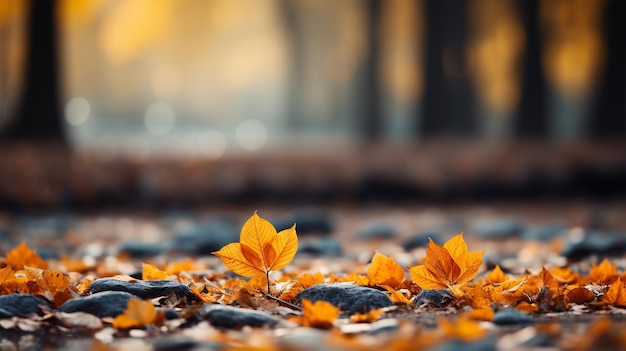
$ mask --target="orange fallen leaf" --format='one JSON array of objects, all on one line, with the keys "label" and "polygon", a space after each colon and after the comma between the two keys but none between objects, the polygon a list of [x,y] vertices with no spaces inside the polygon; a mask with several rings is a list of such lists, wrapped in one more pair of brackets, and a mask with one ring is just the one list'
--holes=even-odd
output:
[{"label": "orange fallen leaf", "polygon": [[142,263],[142,280],[163,280],[168,278],[169,274],[166,272],[159,269],[155,266],[150,264],[144,263]]},{"label": "orange fallen leaf", "polygon": [[504,273],[499,266],[496,263],[496,267],[488,274],[487,275],[485,279],[488,282],[498,284],[502,283],[508,280],[509,280],[509,276]]},{"label": "orange fallen leaf", "polygon": [[389,297],[395,305],[396,304],[405,304],[409,305],[411,303],[409,299],[402,293],[396,289],[391,287],[392,286],[384,285],[377,285],[380,287],[384,289],[389,293]]},{"label": "orange fallen leaf", "polygon": [[157,312],[152,302],[134,298],[130,298],[126,310],[115,318],[113,322],[113,327],[119,329],[127,329],[146,326],[146,325],[155,324],[162,320],[163,316],[162,312]]},{"label": "orange fallen leaf", "polygon": [[372,259],[370,266],[367,271],[367,275],[370,279],[370,283],[376,285],[387,285],[396,288],[401,284],[404,279],[404,269],[394,260],[392,256],[388,257],[377,252]]},{"label": "orange fallen leaf", "polygon": [[617,307],[626,307],[626,286],[619,277],[615,282],[614,281],[604,295],[602,301],[610,305]]},{"label": "orange fallen leaf", "polygon": [[559,285],[559,284],[555,279],[551,273],[544,266],[542,269],[542,275],[543,285],[547,288],[552,291],[558,291]]},{"label": "orange fallen leaf", "polygon": [[19,290],[20,284],[16,277],[15,278],[15,273],[11,266],[7,266],[0,269],[0,293],[5,294],[12,294]]},{"label": "orange fallen leaf", "polygon": [[46,269],[48,268],[48,263],[41,258],[36,252],[29,248],[25,242],[22,243],[6,254],[6,258],[7,262],[11,265],[14,270],[18,270],[23,269],[24,266],[28,266],[37,268]]},{"label": "orange fallen leaf", "polygon": [[409,271],[413,280],[423,289],[433,289],[446,288],[450,286],[467,282],[474,278],[478,271],[482,263],[483,252],[469,252],[461,233],[446,242],[442,247],[431,239],[426,250],[426,257],[422,259],[423,265],[411,267]]},{"label": "orange fallen leaf", "polygon": [[365,313],[363,313],[355,312],[350,318],[351,321],[357,323],[370,323],[379,320],[382,315],[384,309],[380,308],[378,309],[370,310],[369,312]]},{"label": "orange fallen leaf", "polygon": [[565,283],[570,284],[575,282],[579,280],[579,275],[572,270],[571,267],[554,267],[550,270],[555,280],[561,284]]},{"label": "orange fallen leaf", "polygon": [[484,307],[478,309],[474,309],[470,311],[469,310],[468,316],[469,318],[474,320],[491,321],[494,317],[494,313],[492,309],[488,306],[484,306]]},{"label": "orange fallen leaf", "polygon": [[221,258],[224,264],[235,273],[247,277],[252,277],[261,273],[265,275],[268,279],[268,293],[270,292],[269,279],[269,273],[283,268],[289,264],[296,254],[298,246],[298,240],[294,223],[294,226],[278,233],[272,224],[266,220],[258,216],[256,210],[252,217],[245,222],[240,234],[240,242],[228,244],[213,254]]},{"label": "orange fallen leaf", "polygon": [[332,327],[334,321],[336,320],[340,313],[340,309],[337,307],[323,300],[319,300],[314,303],[306,299],[302,300],[303,315],[294,319],[295,321],[299,322],[302,326],[323,329],[328,329]]},{"label": "orange fallen leaf", "polygon": [[589,279],[590,281],[599,285],[607,285],[612,283],[616,281],[619,275],[617,270],[617,266],[610,263],[606,258],[598,265],[594,263],[589,273]]},{"label": "orange fallen leaf", "polygon": [[317,284],[319,284],[323,283],[325,278],[324,277],[320,272],[318,272],[314,274],[314,275],[306,273],[301,276],[297,278],[297,282],[301,284],[303,288],[307,288]]},{"label": "orange fallen leaf", "polygon": [[439,326],[445,336],[460,339],[466,341],[474,341],[480,338],[488,332],[475,321],[471,319],[465,314],[461,314],[456,320],[452,321],[442,318],[439,321]]}]

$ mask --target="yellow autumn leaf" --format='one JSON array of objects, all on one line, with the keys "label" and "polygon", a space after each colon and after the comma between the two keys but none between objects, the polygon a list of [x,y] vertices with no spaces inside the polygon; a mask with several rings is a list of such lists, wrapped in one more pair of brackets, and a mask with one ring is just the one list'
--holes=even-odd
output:
[{"label": "yellow autumn leaf", "polygon": [[381,307],[377,309],[373,309],[366,313],[355,312],[350,318],[351,321],[355,323],[369,323],[374,322],[380,319],[384,311]]},{"label": "yellow autumn leaf", "polygon": [[469,315],[465,314],[461,314],[457,319],[452,321],[444,318],[440,319],[438,324],[440,330],[442,330],[445,336],[462,340],[467,342],[471,342],[481,338],[488,332],[478,324],[475,320],[471,319]]},{"label": "yellow autumn leaf", "polygon": [[303,315],[295,320],[300,323],[302,326],[323,329],[327,329],[332,327],[334,321],[336,320],[340,313],[340,309],[326,301],[319,300],[314,303],[306,299],[302,300]]},{"label": "yellow autumn leaf", "polygon": [[392,256],[388,257],[377,252],[372,259],[372,261],[367,271],[367,275],[369,278],[371,283],[375,285],[387,285],[395,288],[399,286],[404,279],[404,269],[394,260]]},{"label": "yellow autumn leaf", "polygon": [[426,250],[426,257],[422,259],[423,265],[414,266],[409,269],[412,279],[423,289],[433,289],[446,288],[458,284],[466,283],[475,277],[482,263],[483,252],[469,252],[461,232],[441,246],[436,243],[431,239]]},{"label": "yellow autumn leaf", "polygon": [[14,270],[18,270],[23,269],[24,266],[28,266],[37,268],[46,269],[48,268],[48,263],[44,260],[23,241],[19,246],[15,248],[6,254],[6,259],[7,263],[11,265]]},{"label": "yellow autumn leaf", "polygon": [[113,322],[113,328],[126,329],[146,326],[144,325],[154,324],[163,318],[162,313],[157,312],[152,302],[134,298],[128,299],[128,304],[126,310],[115,318]]},{"label": "yellow autumn leaf", "polygon": [[483,306],[483,307],[476,309],[470,310],[468,314],[468,317],[473,320],[484,321],[491,321],[494,317],[494,313],[492,309],[488,306]]},{"label": "yellow autumn leaf", "polygon": [[488,274],[487,275],[485,279],[487,282],[492,283],[499,284],[509,280],[509,276],[504,273],[501,269],[499,265],[496,264],[496,267]]},{"label": "yellow autumn leaf", "polygon": [[401,292],[390,286],[380,284],[382,285],[377,285],[380,287],[384,289],[389,293],[389,297],[394,304],[407,304],[407,305],[411,303],[409,299],[403,294]]},{"label": "yellow autumn leaf", "polygon": [[169,274],[166,272],[159,269],[155,266],[150,264],[144,263],[142,263],[142,280],[163,280],[168,278]]},{"label": "yellow autumn leaf", "polygon": [[[252,217],[245,222],[240,234],[240,242],[228,244],[213,254],[221,258],[225,266],[237,274],[248,277],[252,277],[263,273],[267,278],[270,272],[280,270],[289,264],[296,254],[298,246],[298,240],[295,228],[295,224],[290,228],[282,231],[278,233],[272,224],[266,220],[258,216],[256,210]],[[268,280],[268,294],[269,292],[269,278]]]}]

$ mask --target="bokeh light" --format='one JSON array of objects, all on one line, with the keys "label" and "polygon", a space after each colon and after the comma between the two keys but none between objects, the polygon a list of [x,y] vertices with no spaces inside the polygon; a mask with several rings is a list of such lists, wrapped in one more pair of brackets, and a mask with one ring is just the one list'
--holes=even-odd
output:
[{"label": "bokeh light", "polygon": [[226,139],[223,133],[217,130],[213,129],[207,129],[201,133],[197,138],[197,153],[209,159],[218,159],[223,156],[226,150]]},{"label": "bokeh light", "polygon": [[82,97],[74,97],[67,102],[65,106],[65,118],[68,124],[75,126],[79,126],[83,124],[88,120],[90,116],[91,108],[90,104],[88,100]]},{"label": "bokeh light", "polygon": [[235,137],[239,146],[245,150],[254,151],[261,149],[267,141],[268,133],[266,126],[261,121],[254,119],[249,119],[240,123],[237,127]]},{"label": "bokeh light", "polygon": [[176,117],[174,109],[168,104],[162,102],[158,102],[149,106],[144,115],[144,121],[147,131],[153,135],[160,136],[167,134],[174,126],[176,122]]}]

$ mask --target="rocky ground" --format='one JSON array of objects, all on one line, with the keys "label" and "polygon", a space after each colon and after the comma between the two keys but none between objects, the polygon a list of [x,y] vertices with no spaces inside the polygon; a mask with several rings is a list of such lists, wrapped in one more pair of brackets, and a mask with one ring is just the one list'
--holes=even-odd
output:
[{"label": "rocky ground", "polygon": [[[619,276],[626,271],[626,208],[622,202],[541,202],[527,203],[489,203],[484,205],[424,206],[346,206],[293,208],[265,207],[239,207],[160,211],[103,210],[78,215],[72,212],[0,213],[1,252],[0,341],[1,350],[21,349],[174,350],[271,349],[290,350],[347,349],[417,349],[450,350],[563,349],[625,349],[626,340],[620,331],[626,324],[623,306],[602,297],[613,283],[602,280],[585,282],[593,293],[588,302],[575,303],[576,297],[546,299],[544,295],[528,293],[528,304],[490,303],[488,316],[477,315],[457,291],[419,289],[413,282],[407,268],[421,264],[430,238],[440,244],[462,231],[470,251],[484,251],[481,267],[473,281],[499,286],[489,280],[496,265],[511,277],[541,277],[547,286],[543,266],[553,273],[563,297],[574,284],[557,273],[566,268],[582,282],[606,257]],[[240,228],[255,209],[279,230],[296,225],[300,247],[293,261],[285,269],[271,274],[272,290],[269,296],[264,289],[265,283],[234,276],[212,252],[239,240]],[[405,270],[404,281],[392,290],[363,281],[375,252],[390,256]],[[325,315],[320,304],[308,318],[302,309],[304,300],[325,300],[341,309],[336,319]],[[398,292],[407,300],[402,302],[394,292]],[[134,315],[128,313],[133,300]]]}]

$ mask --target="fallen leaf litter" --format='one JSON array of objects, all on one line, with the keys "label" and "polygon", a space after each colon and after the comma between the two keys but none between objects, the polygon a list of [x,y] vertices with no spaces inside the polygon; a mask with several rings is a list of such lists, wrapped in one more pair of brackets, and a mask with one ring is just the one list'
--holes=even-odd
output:
[{"label": "fallen leaf litter", "polygon": [[[136,262],[123,256],[106,258],[104,262],[76,257],[44,260],[24,242],[5,254],[0,273],[0,333],[3,345],[37,343],[36,332],[59,336],[72,335],[76,344],[96,349],[142,348],[146,349],[203,348],[317,349],[322,344],[335,349],[407,349],[469,345],[503,349],[541,345],[576,350],[592,349],[599,346],[626,347],[626,337],[618,331],[624,326],[626,301],[626,276],[609,258],[594,264],[586,271],[577,265],[544,266],[536,270],[525,269],[521,273],[505,272],[498,264],[486,270],[482,251],[470,251],[461,233],[441,245],[431,239],[410,266],[403,267],[393,257],[374,251],[368,264],[340,261],[322,270],[314,263],[297,259],[292,263],[298,247],[297,225],[280,232],[255,213],[243,226],[239,243],[231,243],[216,252],[227,268],[222,268],[213,261],[186,259],[166,262]],[[332,298],[323,290],[339,288],[350,292],[345,301],[335,291]],[[376,297],[361,302],[353,291],[366,291]],[[141,267],[139,275],[129,276],[122,267]],[[83,299],[100,299],[78,307]]]}]

